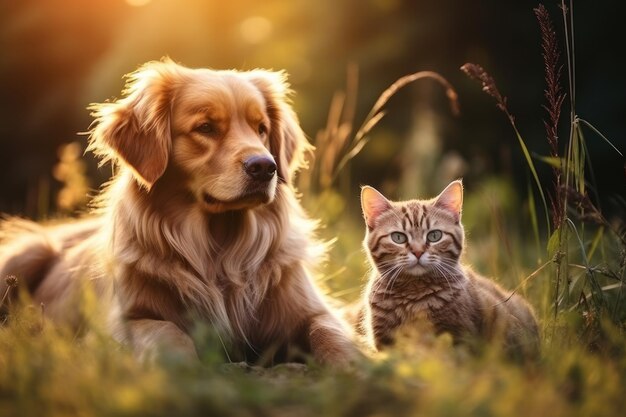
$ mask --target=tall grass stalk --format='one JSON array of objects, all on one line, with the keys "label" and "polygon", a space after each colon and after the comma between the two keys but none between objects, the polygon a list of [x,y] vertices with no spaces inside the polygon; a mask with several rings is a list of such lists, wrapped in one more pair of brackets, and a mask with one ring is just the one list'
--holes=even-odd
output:
[{"label": "tall grass stalk", "polygon": [[[567,215],[567,208],[574,201],[578,202],[579,214],[584,226],[584,220],[590,220],[603,226],[601,230],[612,230],[626,249],[626,241],[622,233],[613,229],[596,206],[599,202],[599,197],[596,190],[596,204],[592,203],[587,196],[585,165],[589,167],[590,177],[596,189],[595,180],[591,166],[591,160],[582,129],[583,124],[613,148],[619,155],[623,157],[622,153],[611,141],[589,122],[579,117],[576,111],[576,78],[574,13],[573,0],[566,4],[565,0],[561,0],[561,9],[564,26],[564,34],[566,41],[567,65],[568,70],[570,114],[569,135],[566,156],[562,169],[565,176],[564,190],[562,198],[562,220],[559,226],[559,250],[563,255],[560,259],[559,271],[566,270],[567,266],[566,262],[569,256],[568,229],[574,231],[579,244],[584,249],[583,239],[579,235],[573,222]],[[587,280],[591,289],[592,300],[597,313],[602,308],[608,307],[603,293],[592,268],[589,265],[591,258],[587,256],[583,249],[582,254],[584,264],[587,269]],[[568,277],[557,274],[557,283],[562,282],[569,284]],[[621,300],[621,285],[620,292],[614,310],[619,307]],[[570,292],[569,285],[559,291]],[[554,307],[556,316],[558,308],[558,302]],[[557,297],[559,289],[557,285]],[[616,315],[612,314],[614,320]]]},{"label": "tall grass stalk", "polygon": [[441,75],[432,71],[421,71],[401,77],[383,91],[353,136],[354,118],[355,110],[356,92],[358,85],[358,72],[355,67],[349,67],[348,71],[346,92],[339,92],[334,95],[330,108],[326,127],[317,134],[314,142],[316,159],[313,163],[309,172],[301,176],[299,185],[302,190],[312,190],[319,192],[327,191],[335,185],[340,176],[349,178],[349,171],[345,169],[349,162],[361,152],[370,140],[369,133],[382,119],[386,114],[384,107],[391,98],[400,90],[410,84],[419,80],[429,79],[435,81],[443,87],[453,115],[459,115],[458,95],[450,83]]},{"label": "tall grass stalk", "polygon": [[[567,274],[568,256],[568,228],[566,227],[567,217],[568,197],[571,171],[570,167],[573,162],[573,150],[576,138],[575,101],[575,77],[574,44],[573,9],[566,6],[565,0],[561,0],[561,9],[563,18],[567,63],[569,91],[570,116],[569,139],[567,147],[567,155],[564,161],[563,168],[565,175],[565,181],[563,191],[561,207],[562,212],[560,224],[558,225],[559,249],[559,253],[555,260],[557,267],[554,312],[555,322],[558,315],[558,299],[560,291],[561,282],[568,282]],[[569,287],[562,291],[569,291]]]},{"label": "tall grass stalk", "polygon": [[[479,65],[469,63],[462,66],[461,70],[482,84],[483,91],[495,99],[498,108],[506,114],[513,128],[544,205],[548,233],[547,252],[556,266],[552,291],[554,327],[556,331],[560,309],[582,308],[583,312],[594,319],[590,321],[592,326],[598,326],[602,312],[609,311],[609,302],[605,292],[617,288],[613,286],[602,286],[596,269],[592,264],[592,256],[603,240],[605,231],[611,231],[618,239],[626,254],[626,236],[602,215],[591,158],[582,128],[584,126],[604,140],[623,158],[622,153],[611,141],[589,122],[579,117],[576,112],[576,86],[573,0],[561,0],[564,31],[567,72],[568,94],[564,94],[560,85],[561,79],[560,49],[554,27],[546,9],[542,4],[534,9],[541,32],[546,84],[545,95],[546,103],[543,107],[549,116],[544,122],[551,156],[537,158],[551,164],[554,178],[554,195],[550,197],[553,210],[552,223],[548,214],[544,190],[538,176],[527,147],[518,130],[513,115],[508,111],[506,98],[500,94],[492,77]],[[558,131],[561,109],[567,95],[570,117],[564,155],[560,157]],[[579,287],[577,278],[572,282],[570,273],[571,261],[580,256],[580,265],[585,271],[579,298],[572,293]],[[616,303],[610,311],[610,315],[615,321],[622,301],[623,272],[622,259],[618,273],[612,272],[608,275],[620,281]],[[585,237],[585,226],[587,222],[599,227],[589,244],[589,251]],[[570,235],[575,239],[575,252],[570,246]],[[533,194],[529,189],[529,203],[534,204]],[[536,219],[535,211],[530,207],[531,220]],[[594,196],[595,203],[588,197],[589,189]],[[576,224],[571,216],[577,217],[581,224]],[[590,295],[584,295],[587,287]]]},{"label": "tall grass stalk", "polygon": [[506,115],[519,143],[527,164],[532,175],[543,204],[544,211],[548,236],[550,236],[550,221],[547,202],[541,182],[527,146],[517,127],[514,117],[508,108],[506,97],[501,95],[492,76],[478,64],[470,63],[465,63],[460,69],[469,77],[481,83],[483,91],[495,99],[497,107]]},{"label": "tall grass stalk", "polygon": [[444,77],[437,73],[432,71],[422,71],[404,76],[397,80],[381,94],[368,114],[349,145],[347,151],[339,161],[335,172],[332,179],[335,180],[345,165],[362,150],[369,140],[368,134],[386,114],[383,109],[386,103],[401,89],[407,85],[421,79],[431,79],[439,83],[445,88],[445,92],[450,104],[453,115],[459,115],[458,99],[458,95],[451,85]]}]

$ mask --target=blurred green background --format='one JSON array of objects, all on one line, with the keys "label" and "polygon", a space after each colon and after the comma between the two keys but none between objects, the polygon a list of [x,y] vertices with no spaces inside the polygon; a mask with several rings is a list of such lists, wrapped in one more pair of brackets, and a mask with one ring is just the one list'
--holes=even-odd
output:
[{"label": "blurred green background", "polygon": [[[85,108],[88,103],[119,97],[123,84],[122,76],[144,62],[167,56],[185,65],[199,67],[250,69],[258,67],[287,70],[295,93],[294,104],[306,132],[312,139],[325,125],[334,92],[345,89],[347,67],[358,68],[359,79],[354,122],[358,126],[380,93],[400,76],[420,70],[436,70],[448,79],[459,92],[461,116],[452,117],[440,87],[429,81],[418,82],[401,91],[388,103],[388,116],[372,131],[372,141],[351,164],[349,179],[343,181],[348,205],[355,208],[360,183],[381,187],[394,198],[408,198],[437,192],[451,177],[463,176],[470,191],[487,178],[498,177],[508,182],[525,197],[529,175],[510,126],[489,98],[457,69],[465,62],[478,62],[494,76],[511,109],[532,152],[548,154],[543,127],[543,71],[538,27],[532,10],[537,1],[318,0],[264,1],[242,0],[25,0],[0,3],[0,211],[38,218],[55,209],[64,174],[53,173],[60,145],[78,141],[81,147],[70,150],[75,154],[83,151],[87,139],[75,133],[87,130],[91,120]],[[578,113],[601,129],[618,147],[626,148],[623,134],[625,77],[619,63],[624,37],[621,25],[623,2],[576,2],[577,91]],[[597,183],[606,213],[622,216],[623,205],[619,201],[626,189],[623,160],[603,142],[595,137],[587,140],[593,160]],[[86,156],[88,176],[92,190],[109,177],[110,169],[98,169],[91,155]],[[546,4],[561,31],[559,2],[547,0]],[[550,172],[540,165],[542,175]]]}]

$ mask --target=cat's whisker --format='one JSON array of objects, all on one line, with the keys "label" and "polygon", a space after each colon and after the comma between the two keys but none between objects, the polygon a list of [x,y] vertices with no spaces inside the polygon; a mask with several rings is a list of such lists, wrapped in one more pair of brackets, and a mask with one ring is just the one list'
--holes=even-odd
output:
[{"label": "cat's whisker", "polygon": [[403,264],[395,264],[395,265],[381,273],[380,277],[378,279],[373,288],[374,291],[379,291],[383,284],[389,285],[388,284],[391,279],[388,277],[392,277],[399,273],[404,266]]},{"label": "cat's whisker", "polygon": [[378,291],[384,282],[386,284],[384,292],[386,294],[392,289],[395,282],[401,274],[406,266],[409,264],[408,260],[403,260],[398,262],[384,274],[381,275],[378,285],[376,287]]},{"label": "cat's whisker", "polygon": [[379,268],[379,271],[383,277],[387,274],[396,269],[403,267],[404,266],[400,263],[396,262],[394,263],[382,268]]},{"label": "cat's whisker", "polygon": [[437,261],[440,265],[445,267],[452,272],[456,273],[457,274],[462,274],[461,269],[459,264],[458,261],[453,261],[445,258],[441,258]]},{"label": "cat's whisker", "polygon": [[401,269],[397,270],[399,271],[389,280],[388,289],[387,287],[385,291],[391,291],[393,288],[393,286],[398,278],[401,274]]},{"label": "cat's whisker", "polygon": [[377,269],[380,270],[382,269],[383,270],[390,266],[394,266],[398,265],[398,260],[395,259],[391,259],[393,260],[383,261],[377,264]]},{"label": "cat's whisker", "polygon": [[433,264],[435,268],[447,282],[449,288],[453,288],[457,286],[461,281],[458,276],[458,275],[454,273],[456,271],[451,271],[448,267],[442,264]]},{"label": "cat's whisker", "polygon": [[385,287],[385,293],[389,292],[390,289],[393,288],[393,284],[394,280],[398,277],[404,268],[406,266],[403,264],[398,264],[395,268],[391,269],[392,273],[390,273],[391,277],[385,277],[386,284]]},{"label": "cat's whisker", "polygon": [[446,272],[441,266],[437,264],[433,264],[433,266],[443,277],[446,281],[448,285],[448,287],[452,287],[448,278]]},{"label": "cat's whisker", "polygon": [[442,259],[437,262],[437,266],[438,265],[444,268],[448,271],[453,272],[458,272],[459,270],[459,265],[455,262],[448,261],[444,259]]},{"label": "cat's whisker", "polygon": [[389,271],[398,267],[398,264],[395,262],[391,263],[378,265],[377,270],[379,273],[379,274],[383,275]]}]

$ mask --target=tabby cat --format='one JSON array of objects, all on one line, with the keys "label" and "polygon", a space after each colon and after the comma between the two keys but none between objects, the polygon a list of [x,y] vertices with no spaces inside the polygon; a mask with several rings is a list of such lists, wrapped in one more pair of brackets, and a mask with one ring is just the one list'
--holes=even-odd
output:
[{"label": "tabby cat", "polygon": [[370,343],[378,349],[393,343],[398,330],[407,326],[424,328],[424,322],[437,333],[450,333],[456,343],[473,341],[500,343],[506,353],[526,358],[537,356],[539,347],[539,334],[536,320],[530,305],[518,295],[505,292],[499,285],[479,275],[459,262],[464,243],[464,231],[461,221],[463,190],[462,182],[458,180],[449,184],[439,196],[430,200],[412,200],[404,202],[391,202],[372,187],[366,186],[362,188],[361,203],[367,228],[364,246],[374,268],[366,291],[365,310],[362,326]]}]

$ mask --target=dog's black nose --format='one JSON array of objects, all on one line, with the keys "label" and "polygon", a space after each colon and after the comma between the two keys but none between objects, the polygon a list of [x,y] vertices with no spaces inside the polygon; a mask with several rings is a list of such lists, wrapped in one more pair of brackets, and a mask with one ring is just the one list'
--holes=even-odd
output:
[{"label": "dog's black nose", "polygon": [[246,172],[253,180],[266,182],[271,180],[274,176],[276,172],[277,167],[275,162],[271,157],[261,156],[254,156],[247,159],[244,163],[244,168]]}]

